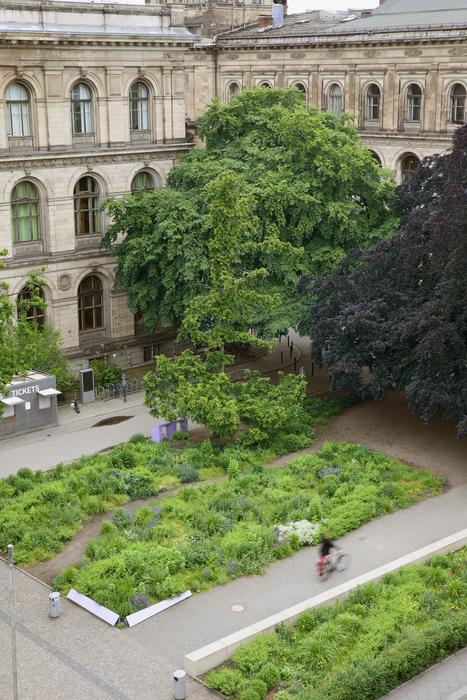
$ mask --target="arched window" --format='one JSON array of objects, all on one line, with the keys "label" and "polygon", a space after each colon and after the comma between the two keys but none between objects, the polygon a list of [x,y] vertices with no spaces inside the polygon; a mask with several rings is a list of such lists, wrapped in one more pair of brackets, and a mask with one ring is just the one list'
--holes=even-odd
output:
[{"label": "arched window", "polygon": [[329,88],[328,103],[328,110],[338,117],[342,114],[343,100],[343,96],[342,89],[339,84],[334,84]]},{"label": "arched window", "polygon": [[101,280],[95,275],[89,275],[82,280],[78,289],[78,299],[79,331],[91,330],[103,327],[104,318],[103,315],[103,289]]},{"label": "arched window", "polygon": [[92,93],[90,87],[86,84],[81,82],[74,85],[71,91],[71,105],[72,127],[73,134],[91,134],[93,131],[92,106]]},{"label": "arched window", "polygon": [[39,240],[41,236],[40,225],[40,202],[38,189],[31,181],[22,181],[16,185],[12,192],[11,199],[12,226],[13,234],[13,242],[16,243]]},{"label": "arched window", "polygon": [[271,88],[271,84],[270,83],[265,81],[265,82],[260,83],[259,87],[264,88]]},{"label": "arched window", "polygon": [[378,85],[373,84],[369,86],[367,91],[366,110],[366,120],[380,120],[381,100],[381,91]]},{"label": "arched window", "polygon": [[401,161],[401,171],[402,183],[417,170],[420,164],[419,158],[413,154],[406,154]]},{"label": "arched window", "polygon": [[99,217],[99,186],[96,180],[92,177],[88,176],[83,176],[76,184],[74,190],[75,231],[76,236],[96,234],[100,232]]},{"label": "arched window", "polygon": [[135,175],[132,181],[131,188],[132,194],[136,194],[142,192],[150,192],[154,191],[155,187],[153,176],[149,172],[145,171],[141,171]]},{"label": "arched window", "polygon": [[419,85],[413,84],[408,87],[406,102],[406,120],[411,122],[414,121],[420,121],[421,117],[421,109],[422,91]]},{"label": "arched window", "polygon": [[30,102],[30,96],[28,91],[21,83],[15,82],[8,86],[5,96],[7,106],[9,135],[13,137],[27,137],[31,135]]},{"label": "arched window", "polygon": [[129,94],[130,124],[130,130],[135,131],[143,131],[149,129],[149,91],[146,85],[142,82],[136,82],[131,86]]},{"label": "arched window", "polygon": [[240,87],[238,83],[234,82],[233,82],[229,85],[228,90],[228,96],[229,102],[236,94],[240,93]]},{"label": "arched window", "polygon": [[304,100],[306,103],[307,97],[307,91],[306,87],[303,83],[299,82],[293,85],[293,87],[299,90],[303,95]]},{"label": "arched window", "polygon": [[450,121],[454,123],[464,123],[465,121],[466,100],[467,94],[465,87],[461,84],[455,84],[451,90],[450,101]]},{"label": "arched window", "polygon": [[382,163],[380,158],[375,152],[370,150],[369,152],[372,157],[378,165],[382,166]]},{"label": "arched window", "polygon": [[[39,327],[43,327],[45,320],[45,302],[43,290],[38,287],[33,291],[27,286],[25,286],[18,295],[17,302],[18,317],[23,314],[27,321]],[[38,300],[36,299],[39,298],[40,304],[32,303]]]}]

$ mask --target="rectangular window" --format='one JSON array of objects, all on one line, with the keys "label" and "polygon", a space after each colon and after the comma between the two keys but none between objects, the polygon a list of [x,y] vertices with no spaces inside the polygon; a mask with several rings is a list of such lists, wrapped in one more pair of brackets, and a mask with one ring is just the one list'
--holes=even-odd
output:
[{"label": "rectangular window", "polygon": [[9,103],[10,121],[10,135],[14,137],[19,137],[30,136],[29,113],[29,104],[26,102],[18,103]]}]

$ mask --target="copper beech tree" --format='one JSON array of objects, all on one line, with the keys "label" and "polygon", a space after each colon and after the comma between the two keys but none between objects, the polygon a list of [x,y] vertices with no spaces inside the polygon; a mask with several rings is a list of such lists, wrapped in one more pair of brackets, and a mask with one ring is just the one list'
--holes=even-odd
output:
[{"label": "copper beech tree", "polygon": [[[313,359],[330,367],[333,389],[351,387],[375,398],[381,398],[388,389],[404,389],[411,407],[427,421],[441,410],[447,419],[457,421],[459,435],[467,434],[467,126],[455,132],[452,153],[425,158],[417,172],[399,188],[397,206],[401,219],[400,229],[394,237],[378,243],[374,249],[352,252],[330,276],[302,280],[301,286],[314,296],[309,312],[309,323]],[[365,379],[365,369],[369,369],[369,379]]]}]

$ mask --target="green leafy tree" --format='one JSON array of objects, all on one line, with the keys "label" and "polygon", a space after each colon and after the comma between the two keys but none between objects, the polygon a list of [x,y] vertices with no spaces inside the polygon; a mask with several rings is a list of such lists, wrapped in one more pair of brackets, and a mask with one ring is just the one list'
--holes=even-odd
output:
[{"label": "green leafy tree", "polygon": [[266,250],[272,261],[286,254],[291,262],[301,253],[272,235],[264,240],[256,241],[259,222],[254,213],[254,202],[248,195],[242,194],[238,176],[228,173],[219,176],[206,187],[208,201],[207,219],[212,233],[207,245],[208,263],[206,291],[197,295],[189,301],[186,307],[180,329],[180,336],[189,339],[193,344],[210,349],[223,349],[226,344],[239,343],[260,347],[269,348],[269,343],[256,335],[251,330],[260,312],[272,314],[275,308],[280,302],[280,295],[269,290],[261,284],[271,275],[265,267],[250,268],[250,260]]},{"label": "green leafy tree", "polygon": [[[259,271],[249,282],[260,293],[279,296],[273,310],[266,306],[258,309],[252,323],[259,335],[270,336],[300,320],[303,307],[294,292],[297,279],[303,274],[328,273],[353,247],[369,247],[377,240],[394,232],[395,220],[389,211],[393,193],[392,180],[359,142],[356,130],[347,119],[307,109],[298,90],[258,89],[242,93],[225,106],[215,101],[198,122],[199,132],[207,147],[191,153],[170,172],[167,189],[111,201],[107,204],[112,221],[106,240],[118,259],[117,279],[128,290],[131,308],[142,311],[143,324],[152,329],[159,318],[166,323],[180,323],[191,300],[197,296],[200,308],[191,307],[190,312],[200,318],[209,304],[201,305],[201,297],[211,291],[210,243],[215,236],[216,221],[209,209],[211,183],[226,173],[235,174],[239,191],[248,200],[249,242],[258,246],[238,252],[250,272]],[[267,241],[288,243],[292,249],[303,249],[301,256],[278,255],[275,247],[259,244]]]},{"label": "green leafy tree", "polygon": [[204,426],[217,436],[228,437],[234,434],[238,430],[240,422],[239,408],[234,392],[234,384],[230,376],[222,370],[225,363],[234,359],[221,352],[211,352],[205,360],[186,349],[178,358],[171,359],[159,354],[155,359],[155,369],[144,378],[145,402],[153,416],[158,417],[163,416],[169,420],[180,418],[188,418]]},{"label": "green leafy tree", "polygon": [[[54,374],[57,380],[58,387],[62,390],[66,389],[71,383],[72,379],[67,360],[60,345],[60,333],[47,324],[40,325],[26,318],[31,308],[43,309],[46,305],[40,293],[40,289],[43,283],[39,275],[32,273],[29,278],[26,287],[29,294],[19,301],[18,306],[14,305],[10,298],[8,285],[3,282],[0,287],[0,394],[5,393],[7,385],[15,375],[34,369]],[[0,404],[0,412],[3,410]]]}]

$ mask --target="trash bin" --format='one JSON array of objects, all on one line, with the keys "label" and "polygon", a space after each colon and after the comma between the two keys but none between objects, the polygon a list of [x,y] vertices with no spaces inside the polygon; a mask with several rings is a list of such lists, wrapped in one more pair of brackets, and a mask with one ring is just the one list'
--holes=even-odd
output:
[{"label": "trash bin", "polygon": [[185,692],[185,682],[186,672],[183,670],[176,670],[174,673],[174,696],[175,700],[185,700],[186,695]]},{"label": "trash bin", "polygon": [[59,617],[61,613],[61,598],[59,592],[53,592],[49,594],[49,616],[53,618]]}]

